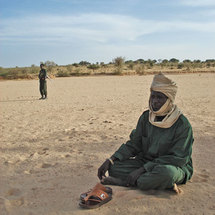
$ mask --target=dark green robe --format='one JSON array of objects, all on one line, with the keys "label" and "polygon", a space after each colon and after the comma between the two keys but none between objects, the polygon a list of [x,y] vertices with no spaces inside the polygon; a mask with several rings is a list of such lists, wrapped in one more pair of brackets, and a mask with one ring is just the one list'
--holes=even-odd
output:
[{"label": "dark green robe", "polygon": [[47,84],[46,80],[47,76],[47,71],[45,69],[41,69],[38,77],[39,77],[40,86],[39,87],[41,96],[44,97],[44,95],[46,99],[47,95]]},{"label": "dark green robe", "polygon": [[[192,152],[193,137],[192,128],[186,117],[182,114],[176,122],[169,128],[160,128],[153,125],[149,122],[149,111],[145,111],[141,116],[138,122],[136,129],[131,132],[130,140],[123,144],[121,146],[113,155],[120,160],[110,169],[109,174],[115,177],[118,177],[125,180],[129,173],[142,166],[147,170],[139,179],[144,178],[144,183],[146,183],[146,175],[148,178],[147,184],[154,180],[152,177],[156,176],[158,181],[153,182],[153,185],[143,185],[142,189],[147,189],[154,188],[161,189],[170,188],[175,183],[181,184],[182,183],[186,183],[191,177],[193,173],[192,158],[191,156]],[[164,186],[160,184],[162,175],[166,176],[171,175],[172,180]],[[168,176],[165,180],[169,179]]]}]

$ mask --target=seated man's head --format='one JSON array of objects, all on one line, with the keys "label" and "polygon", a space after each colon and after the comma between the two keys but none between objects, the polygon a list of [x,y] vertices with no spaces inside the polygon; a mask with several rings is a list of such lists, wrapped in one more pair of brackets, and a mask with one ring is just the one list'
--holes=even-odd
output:
[{"label": "seated man's head", "polygon": [[176,95],[177,89],[176,83],[171,80],[165,76],[161,73],[154,76],[151,86],[151,93],[149,101],[149,107],[151,111],[156,112],[157,115],[164,115],[168,113],[172,109],[174,101]]},{"label": "seated man's head", "polygon": [[150,97],[150,103],[153,110],[154,111],[158,111],[166,102],[168,98],[166,95],[160,92],[154,91],[152,89]]}]

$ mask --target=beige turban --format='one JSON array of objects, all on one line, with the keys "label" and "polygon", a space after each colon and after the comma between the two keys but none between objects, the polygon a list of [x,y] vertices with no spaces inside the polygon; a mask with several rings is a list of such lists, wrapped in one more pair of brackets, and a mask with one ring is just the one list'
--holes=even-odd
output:
[{"label": "beige turban", "polygon": [[152,82],[151,86],[151,90],[153,91],[157,91],[162,93],[166,95],[172,102],[174,102],[177,90],[177,88],[176,83],[171,80],[165,76],[161,73],[160,73],[156,75],[155,75]]},{"label": "beige turban", "polygon": [[[149,100],[149,120],[152,125],[163,128],[168,128],[172,126],[177,120],[181,114],[181,112],[176,105],[173,104],[176,95],[177,89],[176,83],[171,80],[163,75],[162,73],[161,73],[154,76],[151,86],[151,91],[157,91],[162,93],[166,95],[168,98],[166,102],[158,111],[154,111],[151,106],[151,102]],[[165,116],[163,120],[161,121],[156,121],[156,116]]]}]

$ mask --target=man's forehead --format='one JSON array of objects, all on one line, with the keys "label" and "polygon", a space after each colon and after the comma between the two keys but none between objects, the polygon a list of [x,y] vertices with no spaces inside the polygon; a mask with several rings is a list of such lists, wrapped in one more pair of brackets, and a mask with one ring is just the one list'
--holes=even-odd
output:
[{"label": "man's forehead", "polygon": [[164,93],[157,91],[153,91],[152,89],[151,94],[151,95],[162,96],[167,97]]}]

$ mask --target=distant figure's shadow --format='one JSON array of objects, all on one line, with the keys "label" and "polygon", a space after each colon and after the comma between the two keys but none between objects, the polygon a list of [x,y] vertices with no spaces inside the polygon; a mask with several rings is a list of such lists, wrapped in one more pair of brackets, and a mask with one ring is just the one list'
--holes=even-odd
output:
[{"label": "distant figure's shadow", "polygon": [[32,101],[42,101],[38,99],[16,99],[14,100],[5,100],[1,101],[0,99],[0,103],[9,102],[19,102]]}]

